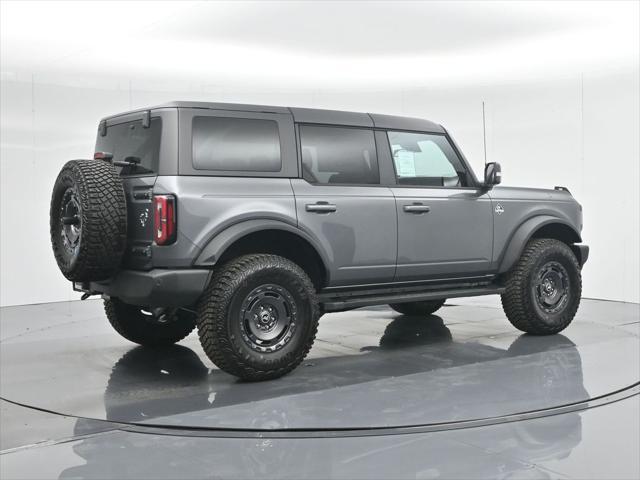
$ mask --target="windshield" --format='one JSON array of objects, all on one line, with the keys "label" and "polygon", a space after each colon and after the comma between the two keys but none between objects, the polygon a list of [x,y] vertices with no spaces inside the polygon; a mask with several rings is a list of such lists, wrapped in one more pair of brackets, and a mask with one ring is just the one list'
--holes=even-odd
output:
[{"label": "windshield", "polygon": [[105,136],[98,135],[95,151],[112,153],[114,161],[124,161],[128,157],[135,157],[140,161],[121,168],[120,175],[136,175],[157,173],[158,167],[162,122],[160,118],[152,118],[149,128],[143,128],[141,120],[112,125],[107,128]]}]

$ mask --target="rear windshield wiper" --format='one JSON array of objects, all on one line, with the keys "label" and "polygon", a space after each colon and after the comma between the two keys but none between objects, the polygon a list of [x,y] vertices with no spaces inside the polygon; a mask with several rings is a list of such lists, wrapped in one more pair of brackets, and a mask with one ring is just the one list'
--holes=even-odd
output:
[{"label": "rear windshield wiper", "polygon": [[112,161],[111,163],[116,166],[125,167],[137,167],[141,162],[141,161],[140,157],[134,156],[126,156],[123,161]]},{"label": "rear windshield wiper", "polygon": [[112,162],[118,166],[123,166],[120,175],[142,174],[153,173],[153,171],[141,165],[140,166],[141,158],[133,156],[128,156],[121,162]]},{"label": "rear windshield wiper", "polygon": [[103,160],[106,162],[108,162],[117,167],[129,167],[133,165],[137,165],[141,162],[140,157],[135,157],[132,155],[124,158],[122,162],[113,159],[113,153],[105,152],[97,152],[93,154],[93,160]]},{"label": "rear windshield wiper", "polygon": [[100,159],[108,162],[115,166],[123,167],[120,174],[146,173],[153,173],[153,171],[140,165],[141,161],[141,158],[137,156],[127,156],[121,161],[117,161],[113,160],[113,154],[105,152],[98,152],[94,155],[94,159]]},{"label": "rear windshield wiper", "polygon": [[116,166],[122,167],[136,165],[140,164],[141,160],[140,157],[134,156],[129,156],[125,157],[123,161],[117,161],[113,160],[113,154],[106,152],[96,152],[94,155],[94,159],[99,160],[103,160],[108,162]]}]

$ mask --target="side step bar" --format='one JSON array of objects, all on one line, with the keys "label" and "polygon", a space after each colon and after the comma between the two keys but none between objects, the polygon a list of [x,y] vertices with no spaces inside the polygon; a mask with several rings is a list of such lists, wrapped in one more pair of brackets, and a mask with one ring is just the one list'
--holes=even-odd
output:
[{"label": "side step bar", "polygon": [[479,296],[504,293],[505,286],[493,285],[488,285],[465,288],[454,288],[406,293],[398,293],[381,292],[380,294],[346,297],[348,298],[332,297],[327,294],[320,295],[320,302],[325,312],[332,312],[348,310],[365,306],[380,305],[392,303],[400,303],[433,300],[449,298]]}]

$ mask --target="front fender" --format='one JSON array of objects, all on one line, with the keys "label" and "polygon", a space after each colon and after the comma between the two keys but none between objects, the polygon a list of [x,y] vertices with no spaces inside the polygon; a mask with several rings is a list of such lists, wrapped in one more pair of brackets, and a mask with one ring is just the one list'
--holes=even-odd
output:
[{"label": "front fender", "polygon": [[503,273],[507,271],[514,265],[521,255],[527,243],[531,238],[535,232],[546,225],[553,224],[561,224],[569,228],[580,238],[579,234],[571,224],[567,221],[557,217],[549,215],[538,215],[527,220],[519,226],[511,237],[498,263],[498,273]]}]

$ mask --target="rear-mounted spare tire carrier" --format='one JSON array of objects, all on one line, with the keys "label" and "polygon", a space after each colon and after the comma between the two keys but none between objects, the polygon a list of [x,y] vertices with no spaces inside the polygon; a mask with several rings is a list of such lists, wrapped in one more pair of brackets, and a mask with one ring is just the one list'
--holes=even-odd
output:
[{"label": "rear-mounted spare tire carrier", "polygon": [[125,194],[122,181],[115,171],[111,163],[98,160],[73,160],[66,163],[57,178],[52,193],[50,213],[50,230],[52,247],[59,268],[67,279],[78,282],[84,282],[105,280],[115,275],[121,264],[127,241],[127,210]]}]

